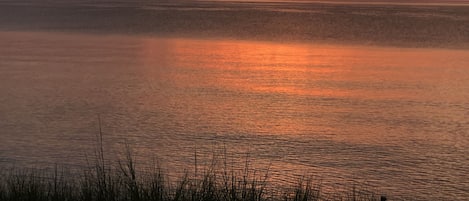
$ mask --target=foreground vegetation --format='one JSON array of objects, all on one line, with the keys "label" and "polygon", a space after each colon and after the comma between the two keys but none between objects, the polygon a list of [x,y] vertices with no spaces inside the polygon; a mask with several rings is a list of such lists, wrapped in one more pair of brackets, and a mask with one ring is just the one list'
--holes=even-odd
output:
[{"label": "foreground vegetation", "polygon": [[225,158],[223,165],[210,165],[201,172],[197,174],[197,163],[194,174],[186,173],[174,181],[169,181],[169,177],[159,165],[154,165],[150,168],[144,169],[137,169],[129,147],[121,160],[112,163],[105,159],[101,138],[94,156],[89,163],[88,168],[83,168],[78,175],[72,176],[63,168],[55,167],[54,171],[47,171],[36,169],[20,169],[2,170],[0,181],[0,201],[7,201],[262,201],[266,200],[305,201],[328,200],[343,200],[358,201],[387,200],[368,191],[363,191],[353,187],[349,192],[335,193],[326,196],[321,190],[320,185],[314,185],[312,179],[305,179],[298,181],[296,186],[274,190],[268,186],[268,172],[260,174],[254,170],[250,170],[247,159],[244,170],[236,171],[227,167]]},{"label": "foreground vegetation", "polygon": [[167,201],[258,201],[269,200],[302,201],[329,200],[348,200],[352,201],[365,200],[376,200],[383,199],[366,191],[360,191],[354,188],[349,193],[337,194],[332,196],[322,196],[320,186],[313,184],[312,180],[306,179],[299,181],[297,185],[280,193],[267,190],[267,175],[258,176],[250,170],[244,170],[239,173],[233,171],[217,170],[209,168],[199,176],[186,174],[182,176],[175,182],[170,182],[167,176],[159,166],[148,172],[138,172],[135,168],[134,161],[129,156],[125,164],[121,163],[115,166],[109,166],[98,160],[94,167],[85,170],[77,177],[66,177],[63,170],[47,172],[35,169],[10,171],[0,179],[0,200],[5,201],[122,201]]}]

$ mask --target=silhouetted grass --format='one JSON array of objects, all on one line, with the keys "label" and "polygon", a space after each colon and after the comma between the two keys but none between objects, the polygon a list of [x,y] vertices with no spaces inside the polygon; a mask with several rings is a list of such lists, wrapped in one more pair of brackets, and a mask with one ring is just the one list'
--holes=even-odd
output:
[{"label": "silhouetted grass", "polygon": [[268,181],[268,173],[258,174],[253,170],[248,169],[248,165],[241,171],[228,170],[226,166],[216,170],[214,165],[207,168],[199,175],[193,175],[186,173],[174,182],[170,182],[166,173],[157,165],[149,171],[139,172],[129,150],[127,154],[125,161],[118,161],[116,166],[106,163],[99,151],[92,167],[87,168],[78,176],[66,177],[64,171],[56,167],[54,171],[46,171],[35,169],[9,170],[0,180],[0,200],[9,201],[142,201],[252,201],[275,200],[298,201],[335,200],[348,200],[352,201],[365,200],[376,200],[380,199],[375,194],[364,191],[360,191],[354,188],[349,193],[338,193],[332,196],[321,196],[321,190],[318,185],[314,185],[312,179],[305,179],[300,181],[293,187],[280,193],[267,193],[266,188]]},{"label": "silhouetted grass", "polygon": [[299,181],[296,186],[283,188],[276,193],[267,190],[268,179],[269,175],[268,171],[260,173],[250,168],[247,158],[243,170],[236,171],[228,166],[225,152],[222,165],[217,165],[214,158],[212,164],[207,167],[199,174],[196,161],[194,174],[186,173],[174,182],[169,181],[168,176],[159,165],[154,165],[149,170],[141,171],[137,169],[130,149],[127,145],[124,159],[111,164],[105,157],[102,142],[102,135],[97,137],[98,145],[94,155],[91,159],[87,158],[89,168],[84,168],[78,176],[68,176],[65,170],[56,166],[53,171],[48,171],[36,169],[17,169],[3,170],[2,176],[0,180],[0,201],[7,201],[260,201],[269,200],[302,201],[337,200],[362,201],[370,201],[380,199],[376,195],[367,191],[361,191],[353,187],[351,191],[346,193],[337,193],[332,196],[322,196],[320,185],[314,185],[312,179],[307,178]]}]

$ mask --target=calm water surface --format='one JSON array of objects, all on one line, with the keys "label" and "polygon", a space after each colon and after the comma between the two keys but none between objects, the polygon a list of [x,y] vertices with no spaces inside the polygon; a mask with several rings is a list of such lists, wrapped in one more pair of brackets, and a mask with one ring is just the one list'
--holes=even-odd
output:
[{"label": "calm water surface", "polygon": [[353,181],[365,182],[370,186],[397,199],[465,200],[469,195],[469,50],[401,48],[260,42],[237,40],[212,40],[104,35],[69,34],[40,32],[0,32],[0,168],[10,165],[49,166],[57,163],[73,166],[84,165],[83,156],[94,148],[99,115],[102,121],[106,149],[111,157],[122,149],[124,140],[132,145],[141,164],[156,157],[175,172],[193,169],[195,149],[202,164],[222,147],[226,147],[229,157],[236,161],[243,161],[248,152],[253,166],[260,169],[270,167],[272,180],[279,184],[297,181],[290,178],[310,173],[322,180],[326,190],[338,183]]}]

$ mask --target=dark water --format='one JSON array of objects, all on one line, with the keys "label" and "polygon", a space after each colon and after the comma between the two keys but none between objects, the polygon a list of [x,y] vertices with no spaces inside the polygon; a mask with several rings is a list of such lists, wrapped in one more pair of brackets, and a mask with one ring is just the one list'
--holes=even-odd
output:
[{"label": "dark water", "polygon": [[[360,6],[361,10],[343,6],[319,5],[303,8],[315,22],[297,20],[296,11],[265,8],[247,9],[244,4],[231,4],[230,8],[220,8],[219,4],[206,4],[204,9],[178,3],[177,9],[159,3],[157,9],[146,4],[139,8],[119,7],[105,8],[96,4],[76,6],[38,3],[19,5],[4,1],[0,8],[0,140],[0,168],[14,165],[47,167],[57,163],[77,167],[84,165],[84,155],[94,149],[99,114],[109,157],[118,157],[126,140],[133,148],[141,164],[156,158],[176,172],[193,169],[194,151],[198,153],[199,163],[210,161],[210,157],[225,147],[234,162],[244,161],[248,152],[254,167],[261,169],[270,167],[272,183],[281,185],[295,180],[299,175],[312,174],[321,179],[326,190],[348,182],[366,182],[368,186],[396,200],[410,198],[420,200],[465,200],[469,195],[469,106],[469,52],[466,48],[467,37],[464,33],[468,25],[464,7],[380,7],[371,13],[376,7]],[[382,29],[391,30],[399,26],[416,25],[414,29],[393,32],[399,35],[389,36],[373,27],[368,31],[377,33],[377,37],[368,39],[353,26],[330,25],[328,21],[345,22],[341,15],[349,16],[350,23],[362,26],[359,16],[376,16],[370,21],[390,20]],[[303,35],[318,27],[324,28],[316,36]],[[262,16],[244,24],[251,15]],[[431,30],[427,35],[406,35]],[[136,23],[140,19],[161,19]],[[356,33],[352,38],[344,33]],[[422,24],[437,19],[433,24]],[[410,23],[402,19],[414,19]]]},{"label": "dark water", "polygon": [[89,33],[148,35],[208,38],[231,38],[253,40],[311,42],[315,43],[320,42],[363,45],[364,44],[416,47],[440,47],[463,48],[469,47],[469,5],[423,4],[402,5],[362,4],[337,4],[297,2],[258,2],[180,1],[114,1],[110,3],[106,1],[8,1],[2,0],[0,4],[0,30],[47,31],[85,32]]}]

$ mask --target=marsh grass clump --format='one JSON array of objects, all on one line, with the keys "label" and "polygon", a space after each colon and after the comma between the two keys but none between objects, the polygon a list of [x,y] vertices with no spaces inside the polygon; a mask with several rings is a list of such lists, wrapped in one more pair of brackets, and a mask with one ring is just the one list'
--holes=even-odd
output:
[{"label": "marsh grass clump", "polygon": [[5,201],[266,201],[270,200],[299,201],[341,200],[358,201],[367,201],[380,200],[376,195],[368,191],[357,190],[354,186],[349,193],[338,193],[331,196],[323,196],[319,185],[315,185],[312,179],[302,179],[293,187],[280,190],[280,193],[273,193],[268,190],[268,173],[261,173],[251,169],[247,163],[244,170],[236,171],[214,165],[204,169],[199,175],[186,173],[174,182],[169,181],[168,176],[158,164],[147,171],[139,171],[129,150],[124,160],[120,160],[113,164],[107,163],[101,158],[97,158],[94,165],[83,170],[79,176],[70,176],[57,167],[52,172],[38,169],[7,170],[0,180],[0,200]]},{"label": "marsh grass clump", "polygon": [[78,175],[67,173],[65,168],[56,167],[51,171],[36,168],[24,169],[13,168],[8,170],[2,169],[0,181],[0,201],[271,201],[323,201],[330,200],[353,201],[369,201],[380,200],[373,192],[358,190],[354,185],[350,193],[336,193],[332,196],[323,194],[319,185],[315,185],[312,179],[308,177],[297,182],[297,186],[272,190],[273,186],[268,186],[269,171],[257,171],[250,167],[250,161],[247,155],[243,169],[236,170],[228,165],[225,150],[221,162],[214,156],[211,163],[200,170],[197,164],[197,154],[195,154],[195,170],[193,175],[187,172],[174,181],[170,181],[168,175],[158,163],[148,168],[144,169],[136,166],[136,162],[131,149],[127,144],[122,158],[112,163],[105,157],[102,140],[102,132],[97,139],[97,147],[92,158],[87,158],[88,166],[79,171]]}]

